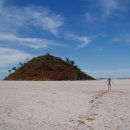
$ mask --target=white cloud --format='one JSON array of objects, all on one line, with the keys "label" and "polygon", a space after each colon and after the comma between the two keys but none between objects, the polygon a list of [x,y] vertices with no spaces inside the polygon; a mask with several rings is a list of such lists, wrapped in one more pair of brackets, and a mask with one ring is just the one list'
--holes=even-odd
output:
[{"label": "white cloud", "polygon": [[[0,0],[0,6],[1,4],[0,13],[0,43],[3,44],[10,43],[14,43],[27,46],[33,48],[37,49],[40,48],[47,48],[48,46],[55,45],[57,46],[59,44],[56,44],[53,40],[49,40],[45,38],[37,38],[37,34],[35,32],[39,31],[44,34],[44,33],[48,32],[54,35],[58,35],[59,33],[59,29],[64,23],[63,17],[58,14],[55,14],[48,10],[48,9],[41,7],[34,6],[20,7],[15,7],[9,6],[7,7],[3,5],[3,0]],[[33,38],[26,35],[26,31],[27,33],[30,31],[34,32]]]},{"label": "white cloud", "polygon": [[94,0],[89,3],[90,5],[89,4],[90,8],[86,11],[86,13],[84,14],[85,20],[89,23],[97,22],[96,23],[103,21],[106,21],[108,18],[113,17],[120,16],[122,11],[123,13],[124,11],[124,9],[127,8],[126,1],[116,0]]},{"label": "white cloud", "polygon": [[25,13],[26,11],[29,17],[30,15],[30,19],[32,19],[32,24],[33,24],[38,27],[40,27],[44,30],[47,30],[56,35],[58,34],[58,28],[62,26],[64,22],[63,21],[63,17],[61,17],[61,15],[51,13],[49,10],[41,8],[33,7],[28,7],[24,10],[26,10]]},{"label": "white cloud", "polygon": [[3,5],[2,0],[0,0],[0,9]]},{"label": "white cloud", "polygon": [[126,43],[130,44],[130,35],[123,35],[125,36],[121,35],[123,36],[116,37],[111,41],[113,42]]},{"label": "white cloud", "polygon": [[13,43],[14,45],[14,43],[28,46],[35,49],[42,48],[46,48],[51,45],[56,46],[60,46],[53,41],[54,40],[49,40],[41,38],[42,39],[38,38],[29,38],[19,37],[13,34],[6,34],[0,33],[0,42],[3,43],[11,43],[9,44]]},{"label": "white cloud", "polygon": [[116,78],[121,77],[123,78],[123,76],[126,77],[130,77],[130,69],[116,69],[114,70],[87,70],[87,72],[91,75],[95,77],[100,78],[107,77],[105,78],[110,77],[118,77]]},{"label": "white cloud", "polygon": [[33,57],[34,56],[30,54],[25,52],[14,49],[0,47],[0,62],[1,60],[0,65],[0,79],[2,79],[6,76],[8,75],[8,69],[9,69],[15,65],[16,65],[20,62],[23,62],[27,59],[29,59]]},{"label": "white cloud", "polygon": [[121,9],[120,0],[101,0],[101,3],[102,7],[106,14],[107,15],[111,14],[112,12],[116,10],[120,10]]},{"label": "white cloud", "polygon": [[23,61],[28,58],[32,58],[32,55],[18,50],[13,49],[5,48],[0,47],[0,61],[1,61],[0,65],[0,69],[4,68],[11,64],[15,64],[21,62],[19,61]]},{"label": "white cloud", "polygon": [[78,48],[82,48],[89,44],[89,42],[90,44],[92,40],[87,36],[80,36],[73,34],[68,33],[67,35],[66,33],[66,37],[65,35],[66,39],[74,41],[80,43],[78,46]]},{"label": "white cloud", "polygon": [[4,6],[3,5],[4,0],[0,0],[0,7]]},{"label": "white cloud", "polygon": [[96,16],[95,17],[93,13],[87,12],[86,11],[85,15],[84,15],[87,22],[87,23],[91,23],[95,22],[98,18]]},{"label": "white cloud", "polygon": [[[55,35],[58,35],[59,31],[59,29],[64,23],[63,17],[61,15],[53,13],[47,9],[46,9],[42,7],[33,6],[21,7],[13,7],[7,6],[9,7],[2,6],[2,0],[0,3],[2,7],[0,10],[0,27],[2,32],[15,32],[15,33],[21,30],[26,29],[27,32],[29,28],[30,29],[31,29],[35,28],[35,29],[43,31],[47,31]],[[31,28],[30,27],[31,25]]]},{"label": "white cloud", "polygon": [[130,73],[130,69],[117,69],[115,70],[101,70],[90,72],[92,73],[105,74],[119,74],[122,73],[120,74],[125,73]]}]

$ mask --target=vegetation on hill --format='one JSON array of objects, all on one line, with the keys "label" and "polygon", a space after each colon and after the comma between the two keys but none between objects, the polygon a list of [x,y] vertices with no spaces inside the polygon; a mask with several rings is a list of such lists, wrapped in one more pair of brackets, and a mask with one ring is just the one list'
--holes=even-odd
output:
[{"label": "vegetation on hill", "polygon": [[61,59],[61,58],[50,55],[51,54],[45,54],[47,55],[36,57],[35,57],[31,60],[30,61],[27,59],[26,63],[19,63],[20,67],[19,68],[13,67],[12,66],[12,70],[9,70],[9,74],[10,73],[4,80],[90,80],[95,79],[80,70],[75,64],[74,61],[69,59],[70,58],[65,58],[65,60]]}]

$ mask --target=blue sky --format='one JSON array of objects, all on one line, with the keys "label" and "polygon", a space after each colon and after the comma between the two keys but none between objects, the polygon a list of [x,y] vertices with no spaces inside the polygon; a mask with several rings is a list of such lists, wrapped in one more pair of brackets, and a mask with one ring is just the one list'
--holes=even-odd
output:
[{"label": "blue sky", "polygon": [[84,71],[92,76],[96,78],[109,77],[130,77],[130,59],[129,61],[130,53],[130,1],[128,0],[0,0],[0,79],[2,79],[8,74],[8,70],[14,66],[17,66],[20,61],[25,62],[27,58],[31,59],[32,57],[42,55],[49,53],[63,58],[68,57],[74,60],[77,65]]}]

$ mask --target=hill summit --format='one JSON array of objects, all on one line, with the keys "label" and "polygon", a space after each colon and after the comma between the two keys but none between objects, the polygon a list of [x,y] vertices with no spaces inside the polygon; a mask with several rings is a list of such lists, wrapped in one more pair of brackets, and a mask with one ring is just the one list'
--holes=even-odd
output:
[{"label": "hill summit", "polygon": [[67,58],[64,60],[61,59],[61,58],[53,56],[49,54],[45,54],[47,55],[36,57],[35,57],[31,60],[24,64],[20,63],[21,66],[17,69],[18,68],[14,67],[12,69],[14,72],[8,75],[5,79],[6,80],[90,80],[95,79],[80,70],[74,63],[74,61]]}]

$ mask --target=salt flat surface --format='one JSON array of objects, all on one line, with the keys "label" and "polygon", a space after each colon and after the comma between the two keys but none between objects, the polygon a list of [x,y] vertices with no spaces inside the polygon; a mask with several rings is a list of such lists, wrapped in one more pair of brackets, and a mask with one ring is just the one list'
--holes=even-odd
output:
[{"label": "salt flat surface", "polygon": [[95,81],[49,81],[0,81],[0,130],[130,130],[130,80],[113,80],[112,88],[112,92],[108,92],[106,82],[105,80],[99,80]]}]

